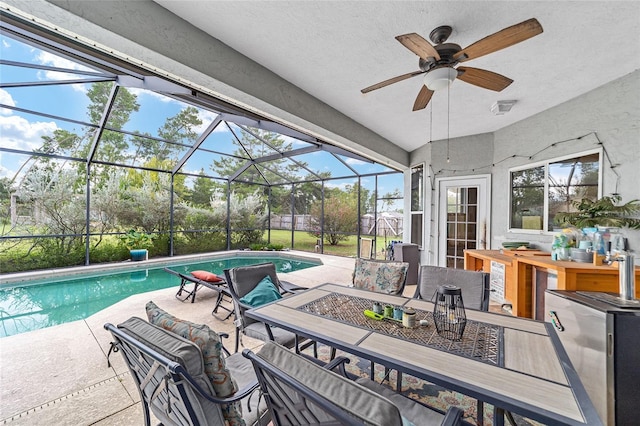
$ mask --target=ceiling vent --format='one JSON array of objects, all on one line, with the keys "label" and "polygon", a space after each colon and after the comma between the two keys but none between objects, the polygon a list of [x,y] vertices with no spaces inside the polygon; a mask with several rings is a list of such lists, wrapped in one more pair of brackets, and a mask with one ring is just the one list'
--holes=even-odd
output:
[{"label": "ceiling vent", "polygon": [[491,112],[495,115],[503,115],[510,111],[517,101],[515,100],[502,100],[495,102],[491,107]]}]

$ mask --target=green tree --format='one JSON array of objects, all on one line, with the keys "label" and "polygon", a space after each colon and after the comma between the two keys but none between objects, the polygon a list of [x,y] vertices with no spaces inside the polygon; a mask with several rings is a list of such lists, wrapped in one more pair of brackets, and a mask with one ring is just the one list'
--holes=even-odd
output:
[{"label": "green tree", "polygon": [[5,176],[0,179],[0,225],[5,225],[10,223],[10,210],[11,188],[11,180]]},{"label": "green tree", "polygon": [[309,233],[317,238],[321,233],[321,224],[323,227],[325,240],[331,245],[336,245],[341,241],[346,240],[350,234],[356,233],[359,220],[357,208],[357,191],[354,191],[354,186],[347,186],[344,191],[338,188],[332,188],[325,191],[324,216],[322,216],[322,204],[320,200],[311,206],[311,221],[314,231]]},{"label": "green tree", "polygon": [[381,204],[381,211],[383,212],[390,211],[394,204],[398,199],[402,200],[402,195],[401,191],[397,188],[392,191],[384,194],[380,200]]},{"label": "green tree", "polygon": [[[267,222],[268,218],[265,198],[257,191],[247,195],[231,191],[229,206],[229,221],[231,229],[231,243],[233,247],[248,247],[252,244],[261,242]],[[227,220],[227,203],[226,199],[221,192],[215,192],[211,201],[211,207],[216,216]]]},{"label": "green tree", "polygon": [[[240,139],[234,139],[233,143],[237,148],[233,153],[233,157],[229,156],[218,160],[214,160],[211,169],[220,176],[232,176],[249,161],[280,152],[286,152],[292,150],[292,142],[287,142],[280,134],[258,129],[252,129],[253,134],[244,130],[240,130]],[[287,158],[279,158],[257,165],[257,169],[255,165],[249,167],[239,176],[238,180],[242,181],[273,184],[279,182],[296,180],[300,167]],[[290,191],[281,187],[272,187],[272,197],[280,196],[279,191],[289,193]],[[237,191],[247,195],[253,192],[253,188],[248,185],[247,189],[238,188]],[[224,184],[215,184],[223,189]],[[306,162],[301,164],[306,166]]]},{"label": "green tree", "polygon": [[38,225],[37,233],[55,235],[57,237],[35,238],[32,249],[38,246],[51,255],[65,256],[77,254],[84,249],[84,232],[86,224],[86,206],[84,194],[75,189],[76,175],[74,171],[69,169],[61,169],[54,171],[43,169],[34,169],[24,180],[17,193],[21,200],[31,203]]},{"label": "green tree", "polygon": [[545,173],[544,165],[511,173],[511,186],[512,190],[511,203],[511,222],[510,226],[514,228],[522,228],[522,216],[528,216],[533,215],[543,217],[544,199]]},{"label": "green tree", "polygon": [[[124,180],[121,195],[122,206],[118,215],[119,224],[124,229],[132,228],[141,229],[148,233],[167,233],[170,226],[170,217],[171,195],[170,176],[165,173],[156,173],[146,172],[141,174],[142,182],[141,186],[136,182],[131,182],[130,175]],[[174,203],[174,218],[175,222],[181,222],[185,214],[185,207],[178,203]]]},{"label": "green tree", "polygon": [[194,206],[201,207],[207,207],[210,205],[211,197],[215,189],[216,189],[215,180],[205,176],[203,168],[201,170],[198,177],[196,178],[193,189],[190,194],[186,199]]},{"label": "green tree", "polygon": [[161,142],[154,139],[150,138],[148,132],[143,135],[148,137],[137,136],[132,138],[132,145],[136,146],[136,151],[135,158],[144,161],[149,161],[154,158],[160,161],[171,160],[173,165],[178,160],[178,156],[185,150],[184,146],[179,145],[192,145],[199,134],[194,130],[203,123],[202,122],[195,107],[186,107],[178,112],[175,116],[168,118],[165,122],[158,130],[158,136],[167,142]]},{"label": "green tree", "polygon": [[[137,97],[125,88],[120,87],[111,108],[107,122],[107,127],[116,130],[121,130],[129,120],[133,112],[137,112],[140,107],[137,101]],[[102,134],[98,146],[97,153],[100,160],[118,163],[122,163],[127,159],[128,145],[125,134],[108,130],[105,130]],[[107,107],[113,83],[94,83],[86,94],[90,100],[90,104],[87,111],[91,123],[95,124],[99,123]],[[92,140],[97,129],[91,129],[90,134],[90,140]],[[91,144],[86,144],[86,155]]]}]

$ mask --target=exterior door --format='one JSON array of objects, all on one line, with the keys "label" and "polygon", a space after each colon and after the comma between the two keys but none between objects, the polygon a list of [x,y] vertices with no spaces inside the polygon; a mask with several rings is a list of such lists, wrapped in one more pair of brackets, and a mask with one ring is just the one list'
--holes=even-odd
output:
[{"label": "exterior door", "polygon": [[490,175],[483,175],[477,177],[440,179],[438,183],[438,265],[460,269],[464,269],[464,249],[487,249],[489,245],[487,241],[490,235],[489,213],[490,207]]}]

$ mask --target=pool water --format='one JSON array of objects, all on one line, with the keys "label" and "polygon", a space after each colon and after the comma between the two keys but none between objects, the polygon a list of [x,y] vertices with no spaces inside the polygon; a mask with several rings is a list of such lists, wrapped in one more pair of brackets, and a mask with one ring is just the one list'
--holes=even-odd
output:
[{"label": "pool water", "polygon": [[84,319],[132,295],[172,287],[178,288],[181,279],[162,270],[165,266],[182,273],[197,270],[205,270],[222,275],[224,269],[245,265],[267,262],[273,262],[278,272],[290,272],[316,266],[316,263],[284,258],[252,257],[235,257],[226,259],[215,259],[199,263],[163,265],[147,269],[137,269],[133,271],[112,273],[105,272],[101,274],[63,279],[41,281],[19,286],[5,288],[0,291],[0,338],[78,320]]}]

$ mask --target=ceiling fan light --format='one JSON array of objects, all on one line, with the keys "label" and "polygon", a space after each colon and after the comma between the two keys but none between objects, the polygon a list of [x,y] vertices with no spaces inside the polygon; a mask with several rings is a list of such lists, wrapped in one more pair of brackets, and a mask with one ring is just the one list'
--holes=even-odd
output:
[{"label": "ceiling fan light", "polygon": [[446,88],[448,86],[455,80],[458,74],[456,70],[452,68],[448,67],[440,67],[442,68],[437,68],[426,73],[424,77],[424,84],[429,90],[435,91]]}]

